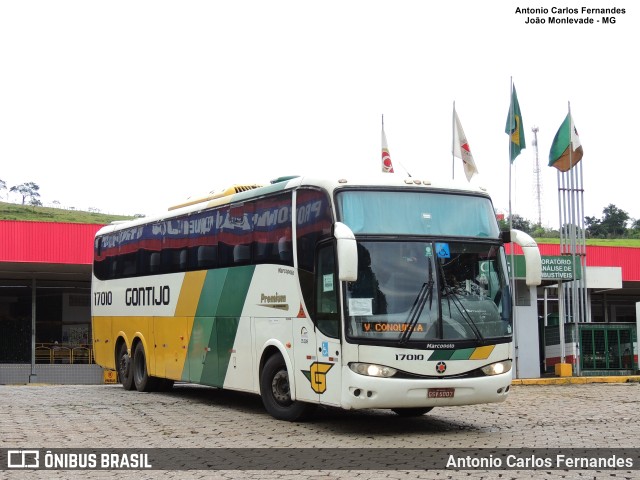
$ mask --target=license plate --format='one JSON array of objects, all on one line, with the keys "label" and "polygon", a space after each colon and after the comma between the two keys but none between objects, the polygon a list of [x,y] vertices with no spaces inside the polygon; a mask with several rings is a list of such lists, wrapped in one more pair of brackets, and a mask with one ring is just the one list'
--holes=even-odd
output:
[{"label": "license plate", "polygon": [[427,398],[454,398],[455,389],[453,388],[429,388]]}]

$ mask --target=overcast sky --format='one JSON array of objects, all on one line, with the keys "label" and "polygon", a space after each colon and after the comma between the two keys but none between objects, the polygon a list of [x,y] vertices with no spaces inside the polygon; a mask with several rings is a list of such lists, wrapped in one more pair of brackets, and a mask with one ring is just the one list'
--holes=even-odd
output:
[{"label": "overcast sky", "polygon": [[[10,186],[32,181],[40,185],[41,202],[121,214],[153,214],[189,197],[238,183],[265,182],[282,175],[323,173],[342,176],[380,172],[381,114],[396,174],[437,180],[452,178],[451,127],[453,101],[480,173],[471,182],[488,187],[497,210],[509,211],[508,138],[504,131],[509,105],[510,78],[516,86],[528,145],[513,165],[513,212],[535,221],[539,215],[535,204],[533,126],[538,126],[544,225],[558,227],[558,189],[556,169],[547,166],[551,143],[570,106],[584,149],[583,161],[585,214],[601,218],[603,208],[611,203],[640,219],[636,137],[639,110],[637,46],[640,40],[638,2],[593,0],[566,1],[458,0],[445,2],[404,0],[278,1],[26,1],[4,0],[0,4],[0,178]],[[552,15],[554,4],[574,8],[615,6],[626,11],[604,25],[599,14]],[[524,24],[530,15],[514,13],[517,8],[549,8],[545,24]],[[594,18],[594,24],[549,24],[548,17]],[[465,180],[460,160],[456,159],[456,179]]]}]

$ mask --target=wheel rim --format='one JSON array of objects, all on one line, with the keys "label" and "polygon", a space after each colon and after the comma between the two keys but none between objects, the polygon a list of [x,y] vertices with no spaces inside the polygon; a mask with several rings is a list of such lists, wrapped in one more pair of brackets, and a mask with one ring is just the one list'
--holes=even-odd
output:
[{"label": "wheel rim", "polygon": [[127,355],[126,350],[121,354],[119,364],[119,372],[121,376],[121,377],[125,378],[128,376],[129,372],[130,362],[130,358],[128,354]]},{"label": "wheel rim", "polygon": [[274,398],[279,404],[283,405],[287,405],[291,403],[290,388],[289,382],[288,375],[286,370],[279,370],[274,376],[271,384],[272,386],[272,393]]}]

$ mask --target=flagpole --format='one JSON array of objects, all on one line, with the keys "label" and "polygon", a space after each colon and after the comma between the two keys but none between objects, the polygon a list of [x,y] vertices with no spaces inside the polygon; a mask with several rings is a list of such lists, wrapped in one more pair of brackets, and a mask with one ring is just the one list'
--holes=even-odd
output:
[{"label": "flagpole", "polygon": [[[582,206],[583,199],[581,178],[573,164],[573,153],[574,149],[573,140],[573,133],[574,127],[571,113],[570,102],[568,102],[569,128],[570,126],[569,151],[569,162],[571,179],[573,188],[572,195],[573,211],[578,218],[575,218],[573,229],[575,233],[572,239],[572,259],[574,274],[573,289],[574,297],[572,300],[574,311],[574,336],[573,340],[574,346],[574,351],[575,373],[578,377],[581,373],[580,362],[580,349],[579,326],[580,321],[584,318],[586,322],[586,289],[585,268],[582,267],[586,262],[586,246],[583,251],[583,245],[585,244],[583,227],[585,223],[579,219],[583,217]],[[576,263],[576,256],[578,256],[581,278],[577,280]],[[581,226],[581,231],[577,229]]]},{"label": "flagpole", "polygon": [[[508,141],[509,149],[508,155],[509,163],[509,188],[508,192],[509,196],[508,202],[509,216],[509,229],[512,230],[512,208],[511,199],[512,195],[511,186],[512,181],[511,178],[511,166],[512,164],[511,157],[512,141],[511,136],[511,132],[509,135],[509,143]],[[513,121],[513,107],[514,109],[513,100],[513,86],[512,77],[510,77],[510,98],[509,121],[510,126]]]},{"label": "flagpole", "polygon": [[455,99],[453,102],[452,124],[452,150],[451,148],[452,156],[452,180],[456,179],[455,178],[455,158],[454,151],[455,145],[454,147],[455,139]]},{"label": "flagpole", "polygon": [[570,102],[568,100],[569,130],[569,177],[571,188],[571,254],[572,268],[574,272],[572,284],[572,298],[571,298],[573,317],[574,335],[572,339],[573,347],[573,362],[575,366],[575,372],[578,376],[577,354],[578,336],[578,324],[581,317],[579,298],[580,294],[580,289],[575,266],[576,262],[577,240],[577,191],[578,185],[573,163],[573,142],[571,141],[572,129]]},{"label": "flagpole", "polygon": [[[519,378],[518,338],[516,315],[515,296],[515,257],[514,253],[515,247],[512,242],[510,250],[511,266],[511,280],[512,309],[514,336],[514,348],[515,370],[515,377]],[[512,163],[511,156],[512,142],[511,133],[509,133],[509,150],[508,154],[509,166],[509,199],[508,203],[509,213],[509,232],[511,233],[513,225],[512,218],[512,191],[511,187],[512,181]],[[509,126],[513,122],[514,118],[513,85],[512,77],[510,77],[510,93]]]}]

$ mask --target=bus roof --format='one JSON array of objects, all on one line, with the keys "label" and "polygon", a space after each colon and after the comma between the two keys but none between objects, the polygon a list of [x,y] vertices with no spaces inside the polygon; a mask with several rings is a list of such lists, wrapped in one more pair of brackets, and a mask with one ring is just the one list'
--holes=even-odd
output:
[{"label": "bus roof", "polygon": [[281,191],[292,189],[301,186],[312,186],[322,188],[332,195],[334,190],[349,187],[376,187],[424,189],[434,191],[454,191],[470,193],[490,197],[485,188],[473,186],[466,182],[456,181],[434,182],[413,177],[384,173],[368,176],[324,177],[316,177],[292,176],[280,177],[265,185],[253,184],[238,184],[219,190],[212,191],[205,195],[188,199],[183,203],[169,207],[168,211],[147,217],[143,217],[128,221],[118,221],[104,227],[97,232],[96,236],[141,225],[157,222],[210,208],[243,201]]}]

